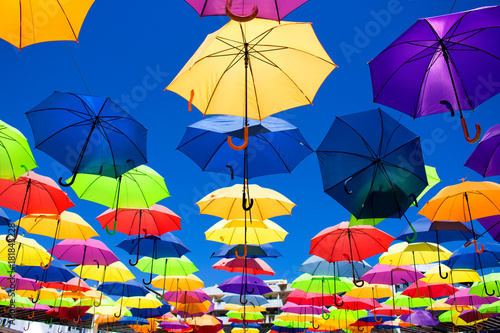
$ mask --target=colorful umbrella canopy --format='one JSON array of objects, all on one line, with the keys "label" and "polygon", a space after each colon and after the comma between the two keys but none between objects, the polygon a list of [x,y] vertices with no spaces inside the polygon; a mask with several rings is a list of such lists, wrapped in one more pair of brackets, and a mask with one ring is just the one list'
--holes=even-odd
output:
[{"label": "colorful umbrella canopy", "polygon": [[226,314],[226,316],[230,318],[250,320],[255,320],[264,319],[264,315],[262,313],[258,312],[244,312],[246,313],[229,310]]},{"label": "colorful umbrella canopy", "polygon": [[404,266],[396,266],[381,264],[377,264],[370,270],[361,277],[361,279],[369,283],[374,284],[382,284],[393,285],[405,283],[411,283],[426,276],[421,273],[417,271],[415,276],[415,271],[414,267],[406,265]]},{"label": "colorful umbrella canopy", "polygon": [[403,315],[399,318],[404,322],[411,323],[417,325],[433,326],[437,326],[440,322],[439,320],[434,319],[432,314],[430,312],[423,310],[417,310],[407,315]]},{"label": "colorful umbrella canopy", "polygon": [[225,303],[230,304],[248,304],[256,306],[263,306],[268,304],[268,300],[262,296],[260,295],[255,295],[249,294],[239,295],[235,293],[226,293],[226,295],[222,297],[222,299]]},{"label": "colorful umbrella canopy", "polygon": [[[15,252],[15,265],[20,266],[34,266],[45,265],[49,263],[51,256],[46,250],[33,239],[18,235],[14,242],[13,240]],[[10,242],[12,235],[0,235],[0,261],[9,262],[9,257],[14,252],[10,251],[12,242]]]},{"label": "colorful umbrella canopy", "polygon": [[222,259],[213,265],[211,266],[215,269],[223,270],[228,271],[234,273],[244,273],[254,275],[274,275],[275,273],[269,265],[264,261],[260,259],[245,258],[243,259],[233,258],[231,259]]},{"label": "colorful umbrella canopy", "polygon": [[62,3],[58,1],[50,1],[42,3],[34,3],[24,0],[14,3],[6,4],[1,19],[4,22],[0,31],[0,37],[19,49],[37,43],[62,40],[77,41],[80,30],[88,11],[94,2],[93,0],[75,1],[69,1]]},{"label": "colorful umbrella canopy", "polygon": [[38,281],[45,282],[67,282],[73,278],[78,277],[61,263],[61,262],[56,260],[52,260],[51,265],[47,268],[39,266],[41,265],[33,266],[22,266],[16,267],[16,272],[25,278],[29,278],[34,279]]},{"label": "colorful umbrella canopy", "polygon": [[144,286],[140,284],[135,280],[130,280],[122,282],[104,282],[100,284],[97,288],[97,290],[105,293],[109,295],[114,295],[124,297],[145,296],[150,293]]},{"label": "colorful umbrella canopy", "polygon": [[410,296],[414,298],[419,297],[438,298],[451,295],[458,291],[458,289],[454,287],[450,284],[442,283],[428,284],[420,280],[413,283],[405,289],[402,293],[402,295]]},{"label": "colorful umbrella canopy", "polygon": [[497,125],[490,128],[484,135],[464,165],[477,172],[484,177],[487,177],[496,175],[500,175],[500,171],[499,167],[500,163],[500,156],[497,150],[500,143],[500,125]]},{"label": "colorful umbrella canopy", "polygon": [[[245,211],[243,208],[242,190],[241,185],[232,185],[234,186],[219,189],[210,193],[196,203],[200,209],[200,213],[217,216],[227,220],[240,219],[245,216]],[[249,211],[253,219],[261,221],[275,216],[286,215],[291,215],[291,211],[295,204],[281,194],[273,190],[261,187],[254,184],[249,184],[246,198],[249,200],[253,199],[253,205]]]},{"label": "colorful umbrella canopy", "polygon": [[214,307],[212,302],[208,301],[204,301],[203,303],[181,303],[177,304],[177,308],[171,312],[185,319],[188,317],[201,317],[209,312],[213,311]]},{"label": "colorful umbrella canopy", "polygon": [[487,320],[487,319],[498,315],[498,312],[497,314],[491,313],[483,313],[479,312],[476,310],[465,310],[463,313],[459,314],[459,318],[463,320],[468,323],[482,321]]},{"label": "colorful umbrella canopy", "polygon": [[[377,109],[368,111],[337,117],[329,131],[317,150],[323,182],[324,191],[339,203],[358,219],[395,217],[401,218],[406,211],[419,195],[428,185],[423,160],[419,137],[381,110]],[[409,161],[420,161],[415,163]]]},{"label": "colorful umbrella canopy", "polygon": [[340,301],[340,297],[335,294],[331,295],[329,294],[306,292],[300,289],[295,289],[287,296],[287,303],[291,302],[300,305],[318,306],[325,305],[332,305],[338,303],[336,300],[339,299]]},{"label": "colorful umbrella canopy", "polygon": [[109,265],[119,260],[110,249],[101,241],[94,239],[81,240],[79,239],[65,239],[48,251],[53,254],[56,258],[82,265]]},{"label": "colorful umbrella canopy", "polygon": [[[269,288],[265,282],[259,278],[254,276],[240,275],[229,279],[225,281],[218,286],[219,289],[225,292],[234,293],[240,293],[240,295],[249,295],[247,294],[261,295],[272,292],[271,288]],[[248,291],[250,287],[252,291]],[[258,304],[252,304],[255,305],[260,305]]]},{"label": "colorful umbrella canopy", "polygon": [[[211,114],[238,115],[260,120],[275,113],[298,106],[311,104],[316,93],[323,81],[336,66],[322,47],[309,24],[292,22],[278,22],[267,20],[255,19],[246,23],[237,22],[232,20],[219,30],[209,35],[193,56],[166,89],[175,92],[196,106],[204,115]],[[296,66],[298,60],[302,66]]]},{"label": "colorful umbrella canopy", "polygon": [[382,254],[379,259],[379,264],[394,265],[398,266],[403,265],[412,265],[427,264],[438,261],[437,250],[438,246],[440,248],[441,258],[447,259],[453,254],[442,246],[427,242],[415,243],[410,243],[402,242],[391,246],[386,253]]},{"label": "colorful umbrella canopy", "polygon": [[14,181],[29,170],[36,168],[37,166],[27,140],[22,133],[13,127],[0,120],[0,178]]},{"label": "colorful umbrella canopy", "polygon": [[323,313],[329,313],[329,310],[324,306],[303,305],[299,305],[294,303],[287,300],[286,304],[282,306],[280,310],[284,312],[293,313],[300,315],[305,315],[309,314],[310,315],[314,314],[315,315],[319,315]]},{"label": "colorful umbrella canopy", "polygon": [[176,291],[180,290],[185,291],[192,291],[200,288],[204,288],[204,284],[203,281],[193,274],[190,274],[186,276],[180,275],[174,275],[164,276],[160,275],[155,277],[152,281],[152,286],[156,288],[161,288],[164,290]]},{"label": "colorful umbrella canopy", "polygon": [[179,306],[180,304],[195,303],[202,303],[206,301],[210,301],[211,299],[203,290],[199,289],[192,291],[170,291],[164,292],[163,296],[163,300],[175,307]]},{"label": "colorful umbrella canopy", "polygon": [[[380,284],[366,284],[361,287],[354,287],[349,292],[348,290],[343,298],[343,301],[346,296],[352,297],[360,299],[365,298],[363,299],[375,298],[379,299],[380,298],[392,297],[393,295],[391,289],[388,285]],[[374,307],[369,308],[373,309]]]},{"label": "colorful umbrella canopy", "polygon": [[402,293],[398,293],[393,299],[389,299],[383,303],[385,304],[398,307],[404,307],[412,309],[425,307],[426,308],[431,306],[434,302],[432,299],[428,298],[413,298],[406,296],[400,294]]},{"label": "colorful umbrella canopy", "polygon": [[[332,276],[313,276],[309,274],[305,273],[297,278],[293,281],[291,287],[299,289],[305,291],[309,293],[316,293],[327,294],[331,295],[347,291],[352,289],[354,285],[347,279],[342,277],[340,278]],[[317,305],[325,305],[323,303]]]},{"label": "colorful umbrella canopy", "polygon": [[400,308],[399,310],[395,310],[395,307],[386,304],[382,304],[378,307],[370,311],[370,313],[373,313],[379,315],[385,315],[390,316],[408,314],[414,311],[410,310],[412,309],[404,308]]},{"label": "colorful umbrella canopy", "polygon": [[128,281],[135,278],[135,277],[124,264],[118,261],[107,266],[101,265],[82,265],[77,267],[72,271],[76,273],[81,272],[79,275],[82,278],[89,279],[102,282],[123,282]]},{"label": "colorful umbrella canopy", "polygon": [[191,318],[186,320],[186,324],[193,328],[196,332],[201,333],[215,333],[219,331],[223,326],[221,321],[215,317],[210,315],[202,315],[204,316]]},{"label": "colorful umbrella canopy", "polygon": [[445,265],[441,265],[441,269],[447,276],[444,280],[438,271],[439,267],[437,266],[429,270],[425,273],[425,277],[420,280],[427,283],[451,283],[449,284],[458,283],[465,283],[481,281],[479,274],[475,270],[469,269],[451,269]]},{"label": "colorful umbrella canopy", "polygon": [[136,268],[144,272],[150,272],[150,282],[145,284],[151,283],[152,279],[152,274],[158,274],[164,276],[176,275],[181,276],[187,276],[199,270],[194,265],[187,257],[183,256],[179,258],[163,258],[153,259],[149,257],[144,257],[137,262]]},{"label": "colorful umbrella canopy", "polygon": [[16,294],[13,294],[13,298],[5,300],[0,300],[0,306],[12,307],[21,308],[30,308],[34,306],[34,303],[30,301],[27,297],[22,297]]},{"label": "colorful umbrella canopy", "polygon": [[142,296],[126,297],[122,297],[115,302],[121,304],[124,306],[130,308],[136,308],[140,309],[147,308],[156,308],[160,307],[164,304],[158,300],[155,296],[150,293],[148,295]]},{"label": "colorful umbrella canopy", "polygon": [[[10,288],[12,289],[17,290],[29,290],[34,291],[38,290],[42,288],[35,280],[27,278],[25,278],[20,275],[14,272],[13,277],[14,282],[15,280],[14,288]],[[10,280],[10,276],[1,276],[0,279],[0,287],[3,289],[7,289],[11,287]]]},{"label": "colorful umbrella canopy", "polygon": [[[372,80],[374,101],[403,112],[414,118],[427,115],[451,111],[453,117],[455,111],[459,111],[466,135],[468,137],[465,121],[461,110],[473,110],[479,105],[500,91],[498,87],[492,88],[491,93],[478,95],[475,91],[481,83],[480,78],[499,74],[500,49],[495,45],[489,45],[490,40],[497,37],[498,15],[500,7],[492,6],[442,16],[420,19],[369,63]],[[474,139],[468,141],[475,142],[481,136],[479,132]]]},{"label": "colorful umbrella canopy", "polygon": [[[249,244],[247,247],[247,254],[246,258],[264,258],[262,257],[276,258],[282,256],[273,246],[269,244],[253,245]],[[240,253],[244,253],[244,245],[241,244],[229,245],[224,244],[216,251],[211,255],[211,258],[236,258],[236,252]]]},{"label": "colorful umbrella canopy", "polygon": [[[500,273],[492,273],[483,276],[483,282],[474,282],[470,288],[469,293],[475,295],[482,297],[493,296],[500,296],[500,284],[497,282],[500,278]],[[492,293],[488,292],[492,289]]]},{"label": "colorful umbrella canopy", "polygon": [[354,271],[355,277],[359,279],[362,275],[369,271],[372,267],[368,263],[364,261],[352,261],[354,262],[345,261],[329,262],[322,258],[317,256],[313,255],[301,264],[297,271],[311,274],[312,275],[330,275],[337,276],[348,277],[352,275],[352,267],[354,267]]},{"label": "colorful umbrella canopy", "polygon": [[234,219],[232,220],[223,220],[218,222],[206,231],[205,234],[207,240],[220,242],[231,245],[247,243],[251,244],[258,245],[274,242],[282,242],[288,234],[286,231],[277,224],[269,220],[263,220],[263,221],[254,219],[250,220],[240,219]]},{"label": "colorful umbrella canopy", "polygon": [[[227,142],[228,135],[232,136],[232,142],[238,145],[243,143],[243,128],[245,123],[243,118],[234,116],[214,116],[199,121],[189,126],[177,149],[184,153],[190,158],[204,171],[210,171],[224,173],[249,179],[255,177],[272,174],[289,173],[306,157],[313,151],[297,128],[284,120],[273,117],[269,117],[260,121],[252,119],[248,120],[248,143],[245,150],[233,150]],[[247,174],[244,176],[245,164],[247,168]]]},{"label": "colorful umbrella canopy", "polygon": [[482,218],[478,218],[477,220],[492,237],[496,242],[500,241],[500,215],[493,215],[495,216],[491,216]]},{"label": "colorful umbrella canopy", "polygon": [[108,227],[108,229],[114,225],[115,218],[121,222],[117,224],[117,231],[130,235],[138,235],[142,233],[159,236],[171,231],[182,229],[180,224],[181,218],[169,209],[161,205],[155,204],[148,208],[119,208],[115,210],[111,209],[107,210],[96,218],[104,228]]},{"label": "colorful umbrella canopy", "polygon": [[444,302],[448,304],[476,306],[477,307],[483,304],[490,304],[496,302],[500,300],[498,297],[480,297],[475,295],[469,294],[470,288],[461,289],[454,294],[448,297],[448,299]]}]

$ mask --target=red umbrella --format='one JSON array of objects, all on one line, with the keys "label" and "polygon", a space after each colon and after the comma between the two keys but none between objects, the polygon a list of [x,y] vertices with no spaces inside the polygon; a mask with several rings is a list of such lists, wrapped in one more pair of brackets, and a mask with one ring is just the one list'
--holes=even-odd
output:
[{"label": "red umbrella", "polygon": [[116,226],[117,231],[130,235],[140,235],[141,233],[160,236],[168,232],[181,229],[180,222],[181,218],[169,209],[161,205],[155,204],[148,208],[127,208],[109,209],[107,210],[96,218],[101,224],[103,229],[107,227],[110,229],[114,227],[115,218],[118,222]]},{"label": "red umbrella", "polygon": [[[347,260],[351,262],[355,261],[359,261],[380,253],[387,251],[394,238],[388,234],[370,225],[359,225],[350,227],[348,222],[343,222],[325,229],[316,235],[311,241],[311,247],[309,253],[323,258],[329,262],[343,261]],[[353,275],[355,283],[354,267],[353,265]],[[355,284],[359,287],[365,283],[364,282],[359,285]]]},{"label": "red umbrella", "polygon": [[372,298],[358,298],[351,296],[346,295],[342,297],[342,299],[343,303],[341,307],[338,307],[338,309],[354,310],[354,311],[359,310],[370,310],[381,306],[379,302]]},{"label": "red umbrella", "polygon": [[402,292],[402,294],[413,298],[419,297],[424,298],[437,298],[452,295],[459,290],[450,284],[443,283],[433,284],[428,284],[420,280],[413,283]]},{"label": "red umbrella", "polygon": [[380,306],[370,311],[369,312],[373,314],[380,315],[386,315],[393,316],[406,315],[414,312],[409,308],[400,308],[400,310],[396,311],[395,310],[393,306],[385,304],[381,304]]},{"label": "red umbrella", "polygon": [[318,306],[325,305],[323,306],[332,305],[336,303],[336,299],[338,303],[342,298],[336,295],[316,293],[311,293],[303,291],[299,289],[294,289],[289,295],[286,300],[290,302],[294,303],[298,305],[314,305]]},{"label": "red umbrella", "polygon": [[233,323],[243,323],[243,320],[246,323],[260,323],[264,321],[264,318],[254,320],[244,319],[246,320],[234,318],[230,318],[229,317],[228,322]]},{"label": "red umbrella", "polygon": [[50,310],[46,311],[47,315],[54,317],[61,318],[69,320],[73,320],[75,323],[79,323],[81,321],[81,317],[83,317],[87,314],[86,312],[91,308],[87,306],[84,307],[80,306],[75,306],[73,307],[63,307],[56,309],[57,308],[53,308]]},{"label": "red umbrella", "polygon": [[[40,282],[41,285],[46,288],[50,288],[59,289],[63,291],[71,291],[72,289],[76,291],[84,292],[92,289],[85,281],[80,281],[79,277],[75,277],[66,282]],[[75,289],[76,286],[76,290]]]},{"label": "red umbrella", "polygon": [[[20,220],[23,214],[27,215],[32,214],[54,214],[59,215],[65,210],[74,206],[73,202],[69,199],[66,193],[61,190],[55,181],[48,177],[42,176],[30,171],[14,181],[4,179],[0,179],[0,206],[20,212]],[[16,233],[16,237],[21,224],[19,223]]]},{"label": "red umbrella", "polygon": [[234,273],[245,273],[255,275],[274,275],[275,273],[272,269],[266,262],[261,259],[257,258],[246,258],[242,259],[236,258],[230,259],[222,259],[220,260],[212,266],[215,269],[223,270],[228,271]]}]

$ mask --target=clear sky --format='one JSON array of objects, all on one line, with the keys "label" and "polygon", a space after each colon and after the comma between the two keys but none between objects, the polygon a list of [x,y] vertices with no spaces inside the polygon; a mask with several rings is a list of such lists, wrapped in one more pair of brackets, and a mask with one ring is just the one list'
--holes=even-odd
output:
[{"label": "clear sky", "polygon": [[[20,51],[4,41],[0,41],[0,119],[22,131],[34,147],[33,135],[24,113],[50,95],[54,90],[84,94],[88,92],[73,61],[73,56],[92,95],[111,97],[148,128],[148,164],[165,178],[171,197],[159,202],[182,216],[182,231],[173,232],[193,251],[187,255],[200,270],[197,274],[208,286],[221,283],[233,275],[210,268],[217,261],[208,257],[222,244],[206,241],[203,232],[221,219],[200,214],[195,202],[215,189],[242,182],[240,178],[232,181],[229,176],[201,171],[195,163],[175,149],[188,125],[202,119],[200,111],[187,112],[187,101],[172,92],[163,91],[203,41],[206,35],[218,29],[229,20],[225,17],[200,18],[188,4],[181,0],[119,1],[95,1],[80,32],[79,42],[52,42],[29,46]],[[419,18],[448,14],[454,1],[416,0],[335,1],[311,0],[286,17],[290,21],[311,22],[320,41],[332,59],[338,66],[324,82],[312,105],[286,111],[276,115],[296,125],[314,150],[318,147],[336,116],[369,110],[381,105],[372,104],[371,80],[367,62],[372,59]],[[300,274],[296,270],[309,255],[310,239],[323,229],[348,219],[350,214],[323,191],[320,172],[316,156],[312,153],[292,173],[255,178],[250,182],[279,191],[297,204],[292,216],[283,216],[272,219],[290,233],[285,242],[273,244],[285,257],[266,260],[276,272],[275,277],[292,280]],[[475,146],[465,142],[458,117],[441,114],[415,119],[403,115],[399,121],[421,137],[425,164],[436,167],[442,181],[423,198],[422,204],[445,186],[457,183],[464,177],[470,180],[482,180],[481,176],[462,166]],[[114,246],[126,236],[118,233],[108,236],[95,218],[108,207],[78,199],[69,188],[68,193],[77,206],[71,210],[78,213],[97,230],[104,240],[125,263],[132,257]],[[479,106],[468,118],[469,127],[473,133],[473,122],[481,123],[484,132],[492,126],[500,123],[500,95]],[[36,172],[56,179],[69,176],[69,172],[44,153],[32,148],[39,167]],[[455,12],[499,3],[495,1],[478,0],[474,1],[456,0]],[[406,226],[406,222],[393,219],[379,223],[380,228],[395,236]],[[34,235],[35,239],[48,248],[51,244],[50,238]],[[408,210],[409,220],[416,220],[417,207]],[[400,112],[380,106],[397,120]],[[137,277],[144,277],[136,268],[130,268]],[[17,213],[7,212],[12,219],[18,219]],[[451,250],[462,244],[450,245]]]}]

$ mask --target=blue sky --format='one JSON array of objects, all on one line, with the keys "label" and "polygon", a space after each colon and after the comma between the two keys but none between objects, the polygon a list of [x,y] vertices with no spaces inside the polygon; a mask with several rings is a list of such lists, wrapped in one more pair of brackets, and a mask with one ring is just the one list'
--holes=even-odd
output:
[{"label": "blue sky", "polygon": [[[208,34],[220,28],[228,19],[224,17],[200,18],[192,8],[182,0],[118,1],[95,1],[80,32],[79,42],[52,42],[29,46],[20,51],[4,41],[0,41],[0,119],[21,130],[33,146],[33,138],[29,124],[24,113],[50,95],[54,90],[86,94],[87,90],[73,61],[73,56],[92,95],[111,97],[148,128],[148,164],[165,178],[171,197],[159,202],[182,216],[182,231],[173,232],[193,251],[188,256],[201,271],[196,274],[209,286],[230,278],[232,274],[211,269],[216,260],[208,258],[222,244],[205,241],[203,232],[220,219],[212,216],[199,215],[194,202],[215,189],[242,182],[240,178],[232,181],[229,176],[201,171],[195,163],[175,149],[188,125],[203,118],[199,111],[188,112],[186,101],[172,92],[163,91]],[[381,105],[372,105],[371,81],[367,63],[419,18],[448,14],[454,1],[411,0],[367,1],[329,1],[311,0],[285,18],[290,21],[311,22],[320,41],[332,59],[338,66],[322,85],[312,105],[286,111],[276,115],[298,126],[312,148],[317,149],[336,116],[368,110]],[[276,272],[276,278],[292,279],[300,275],[296,270],[308,256],[311,238],[323,229],[348,219],[350,214],[331,198],[323,193],[320,172],[315,154],[306,158],[292,173],[255,178],[251,182],[279,191],[297,204],[292,215],[272,218],[290,233],[285,242],[274,245],[285,257],[266,260]],[[481,176],[462,166],[475,146],[465,142],[458,117],[441,114],[415,119],[402,115],[401,122],[421,137],[425,163],[436,167],[442,181],[423,198],[423,203],[445,186],[457,183],[465,176],[469,180],[482,180]],[[108,236],[94,218],[108,208],[101,205],[81,200],[69,188],[68,193],[77,206],[72,211],[79,213],[102,235],[103,239],[125,263],[131,257],[119,248],[113,248],[125,235]],[[475,122],[481,123],[484,131],[500,122],[500,95],[480,105],[468,118],[469,128]],[[33,149],[39,168],[36,172],[53,178],[68,177],[70,173],[43,152]],[[380,223],[381,229],[395,236],[406,226],[406,222],[392,219]],[[460,11],[493,4],[498,1],[472,1],[458,0],[453,11]],[[48,248],[52,240],[34,234],[35,239]],[[407,216],[414,221],[419,208],[410,208]],[[380,106],[397,120],[400,112]],[[133,267],[132,272],[138,277],[146,277]],[[17,214],[9,211],[10,218],[17,219]],[[452,250],[462,244],[448,246]]]}]

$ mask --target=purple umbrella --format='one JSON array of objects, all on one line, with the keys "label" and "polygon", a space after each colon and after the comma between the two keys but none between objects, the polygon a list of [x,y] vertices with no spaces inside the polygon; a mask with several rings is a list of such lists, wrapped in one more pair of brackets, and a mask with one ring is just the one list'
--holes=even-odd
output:
[{"label": "purple umbrella", "polygon": [[414,118],[427,115],[451,111],[452,117],[455,111],[459,111],[465,136],[470,143],[476,142],[480,136],[480,126],[476,124],[477,135],[470,140],[462,110],[472,110],[485,101],[500,92],[500,87],[487,82],[500,82],[500,44],[491,42],[500,39],[500,6],[491,6],[442,16],[420,19],[369,63],[372,80],[374,102],[388,106],[407,114]]},{"label": "purple umbrella", "polygon": [[439,320],[435,320],[430,312],[423,310],[417,310],[412,313],[408,315],[404,315],[400,317],[401,320],[407,323],[418,325],[432,326],[436,326],[441,323],[440,322]]},{"label": "purple umbrella", "polygon": [[[27,278],[24,278],[20,275],[16,273],[13,276],[13,277],[15,281],[15,285],[14,290],[26,290],[35,291],[41,289],[41,285],[37,284],[35,280]],[[0,286],[2,289],[6,289],[9,284],[9,281],[10,277],[8,276],[0,276]]]},{"label": "purple umbrella", "polygon": [[496,216],[491,216],[477,219],[477,220],[492,237],[495,241],[500,242],[500,215],[494,215]]},{"label": "purple umbrella", "polygon": [[320,315],[323,313],[327,313],[331,312],[324,306],[304,305],[298,305],[294,303],[290,302],[288,302],[283,306],[281,307],[281,311],[285,312],[298,314],[301,315],[311,314],[316,315]]},{"label": "purple umbrella", "polygon": [[186,324],[183,324],[178,321],[164,321],[159,324],[160,328],[167,331],[178,330],[186,330],[190,329],[190,326]]},{"label": "purple umbrella", "polygon": [[500,150],[498,149],[500,144],[500,125],[496,125],[489,129],[485,134],[464,165],[466,166],[482,175],[484,177],[500,175]]},{"label": "purple umbrella", "polygon": [[479,306],[483,304],[490,304],[496,302],[500,300],[500,298],[496,297],[482,297],[470,294],[469,293],[470,288],[465,288],[458,291],[453,295],[450,296],[444,303],[451,305],[453,304],[458,305]]},{"label": "purple umbrella", "polygon": [[[219,289],[224,292],[240,294],[240,299],[244,295],[252,294],[255,295],[261,295],[272,292],[271,288],[269,288],[265,282],[259,278],[254,276],[240,275],[229,279],[225,281],[220,285],[219,284]],[[240,301],[241,304],[245,304],[244,303]]]},{"label": "purple umbrella", "polygon": [[257,17],[279,21],[291,12],[309,0],[186,0],[186,2],[192,6],[200,16],[228,15],[232,19],[239,21],[245,21]]},{"label": "purple umbrella", "polygon": [[485,320],[491,317],[494,317],[500,315],[497,313],[482,313],[476,310],[467,310],[462,313],[458,317],[468,323]]}]

